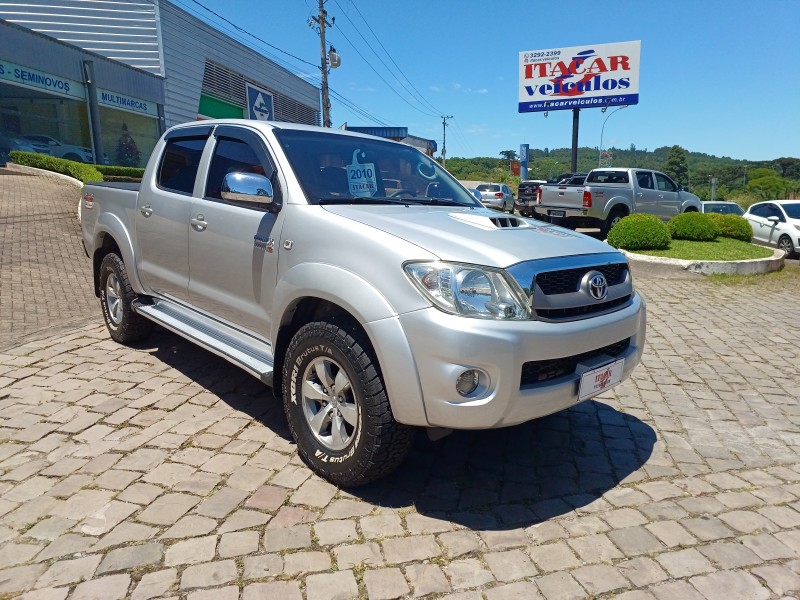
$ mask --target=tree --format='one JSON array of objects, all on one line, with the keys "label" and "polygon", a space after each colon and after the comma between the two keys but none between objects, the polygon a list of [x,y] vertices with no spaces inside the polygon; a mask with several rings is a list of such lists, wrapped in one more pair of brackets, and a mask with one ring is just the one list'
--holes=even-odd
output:
[{"label": "tree", "polygon": [[669,150],[667,156],[663,169],[666,174],[679,184],[684,185],[688,185],[689,175],[689,171],[688,160],[686,152],[683,148],[677,145],[673,145]]},{"label": "tree", "polygon": [[116,164],[121,166],[138,167],[141,160],[141,154],[134,139],[128,130],[127,124],[123,122],[121,135],[117,143],[116,158]]}]

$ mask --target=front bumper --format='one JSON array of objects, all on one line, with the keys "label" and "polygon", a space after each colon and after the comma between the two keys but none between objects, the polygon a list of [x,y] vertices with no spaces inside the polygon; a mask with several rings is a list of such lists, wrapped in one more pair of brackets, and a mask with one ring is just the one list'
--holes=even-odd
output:
[{"label": "front bumper", "polygon": [[[580,365],[572,372],[543,382],[521,385],[524,363],[577,356],[629,339],[629,345],[618,358],[625,358],[623,380],[628,377],[640,360],[645,341],[646,311],[644,299],[635,293],[631,305],[610,314],[569,322],[479,320],[450,315],[433,308],[402,315],[400,320],[416,363],[428,425],[457,429],[481,429],[505,427],[548,415],[578,403],[578,390],[581,374],[589,369],[614,361],[612,357],[596,357],[590,366]],[[487,375],[487,384],[478,396],[464,399],[455,389],[456,379],[467,369],[478,369]]]}]

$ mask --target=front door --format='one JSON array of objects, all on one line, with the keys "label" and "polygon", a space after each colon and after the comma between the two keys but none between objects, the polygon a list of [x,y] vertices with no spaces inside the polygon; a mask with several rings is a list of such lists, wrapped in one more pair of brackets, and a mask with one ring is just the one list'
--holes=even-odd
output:
[{"label": "front door", "polygon": [[209,166],[202,198],[196,198],[191,209],[191,224],[189,232],[189,260],[190,268],[189,295],[190,303],[199,310],[263,338],[270,338],[270,309],[277,276],[278,242],[279,236],[276,227],[279,214],[270,210],[270,205],[230,202],[222,199],[220,193],[222,179],[228,172],[255,172],[265,174],[274,181],[275,200],[279,200],[280,189],[274,176],[275,170],[260,138],[245,129],[221,126],[214,131],[215,146]]}]

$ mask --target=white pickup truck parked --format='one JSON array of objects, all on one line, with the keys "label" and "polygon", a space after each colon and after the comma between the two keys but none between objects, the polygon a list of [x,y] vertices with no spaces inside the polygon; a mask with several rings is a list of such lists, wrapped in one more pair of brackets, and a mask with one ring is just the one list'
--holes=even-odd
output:
[{"label": "white pickup truck parked", "polygon": [[377,479],[397,467],[410,447],[414,427],[479,429],[510,426],[573,406],[621,382],[639,362],[645,339],[645,303],[634,289],[626,257],[602,242],[563,229],[486,209],[437,163],[410,146],[370,136],[301,125],[240,120],[218,120],[173,127],[157,142],[139,187],[122,184],[87,184],[81,209],[84,247],[92,262],[95,289],[110,336],[121,344],[143,339],[156,323],[223,357],[272,386],[282,403],[301,458],[316,472],[339,486],[355,486]]},{"label": "white pickup truck parked", "polygon": [[684,190],[663,173],[646,169],[628,168],[602,168],[593,170],[589,173],[583,185],[551,184],[540,187],[535,210],[537,218],[573,229],[577,227],[599,227],[604,235],[623,217],[633,213],[650,213],[667,220],[680,213],[701,210],[700,198]]}]

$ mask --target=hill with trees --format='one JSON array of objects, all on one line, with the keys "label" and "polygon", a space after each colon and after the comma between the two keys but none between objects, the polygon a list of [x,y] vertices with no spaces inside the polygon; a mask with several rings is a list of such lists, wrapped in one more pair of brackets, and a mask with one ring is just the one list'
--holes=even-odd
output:
[{"label": "hill with trees", "polygon": [[[671,176],[675,181],[705,200],[711,199],[711,178],[717,178],[716,199],[737,201],[744,206],[763,199],[800,198],[800,159],[784,157],[768,161],[747,161],[687,151],[679,146],[664,146],[653,150],[639,149],[633,144],[627,149],[611,147],[603,151],[602,166],[637,167],[659,170]],[[446,164],[447,170],[460,180],[503,182],[516,188],[521,178],[511,174],[511,161],[519,157],[514,150],[500,151],[500,157],[448,158]],[[528,178],[550,180],[563,173],[570,171],[571,148],[548,149],[550,148],[529,150]],[[579,147],[577,166],[579,172],[586,172],[598,167],[601,158],[598,148]]]}]

